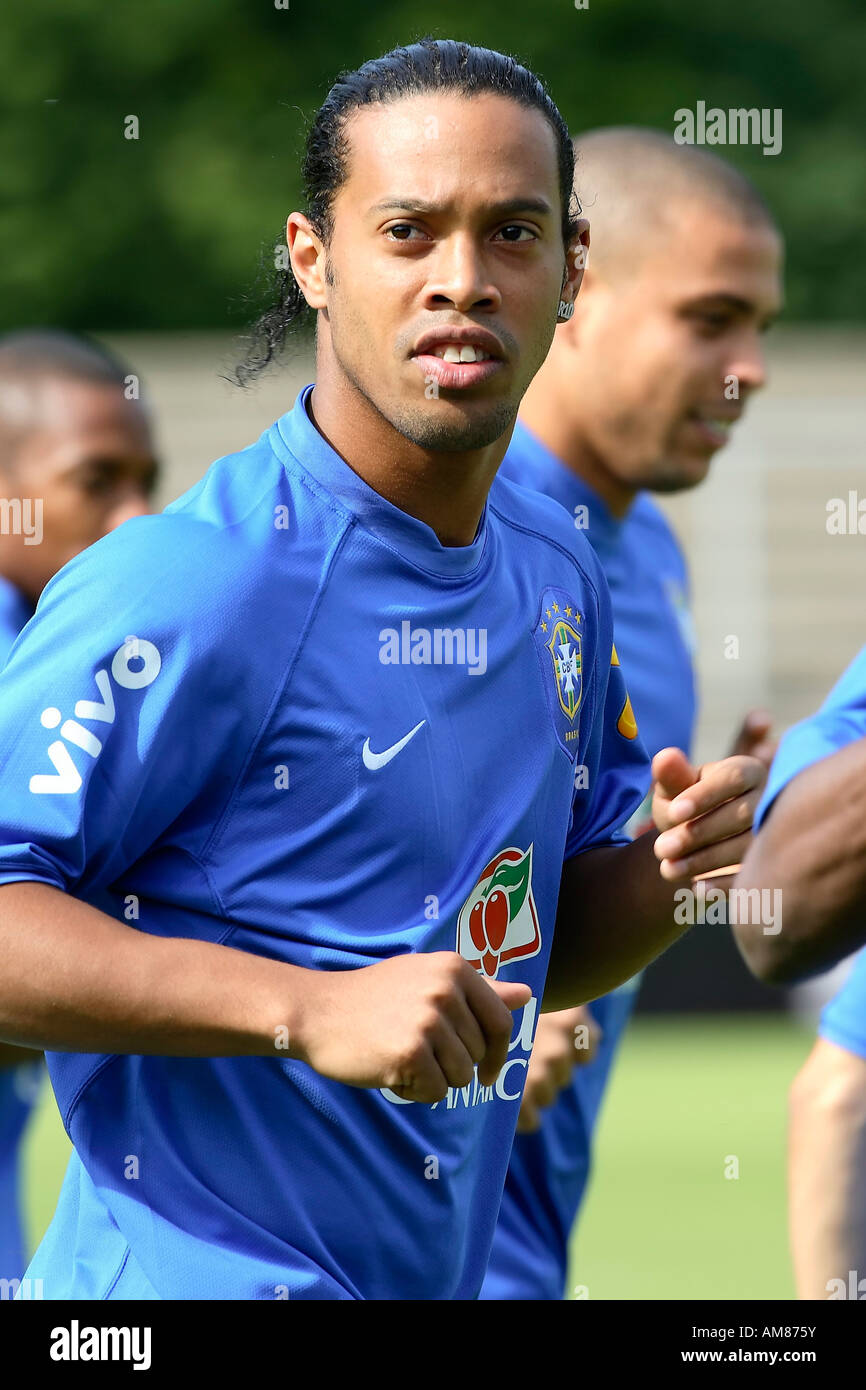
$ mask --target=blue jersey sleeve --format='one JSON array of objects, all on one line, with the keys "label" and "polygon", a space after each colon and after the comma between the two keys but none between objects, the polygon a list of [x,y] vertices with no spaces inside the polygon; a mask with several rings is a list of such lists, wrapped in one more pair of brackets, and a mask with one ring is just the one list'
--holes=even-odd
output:
[{"label": "blue jersey sleeve", "polygon": [[[651,764],[640,738],[616,648],[612,641],[611,625],[602,621],[598,658],[598,702],[584,765],[576,766],[571,825],[566,843],[565,859],[590,848],[608,844],[625,844],[631,839],[624,826],[644,800],[651,781]],[[610,663],[602,657],[609,641]]]},{"label": "blue jersey sleeve", "polygon": [[816,714],[793,726],[783,737],[769,773],[768,782],[755,816],[755,829],[759,830],[780,791],[797,775],[813,764],[866,735],[866,648],[863,648],[847,669]]},{"label": "blue jersey sleeve", "polygon": [[822,1012],[818,1031],[821,1037],[857,1055],[866,1059],[866,947],[856,957],[852,970],[844,986]]},{"label": "blue jersey sleeve", "polygon": [[249,624],[220,593],[230,567],[219,531],[184,518],[162,516],[130,522],[74,559],[51,581],[3,673],[0,712],[0,882],[37,879],[80,895],[111,884],[182,817],[200,813],[200,843],[226,801],[253,733],[251,690],[239,639]]}]

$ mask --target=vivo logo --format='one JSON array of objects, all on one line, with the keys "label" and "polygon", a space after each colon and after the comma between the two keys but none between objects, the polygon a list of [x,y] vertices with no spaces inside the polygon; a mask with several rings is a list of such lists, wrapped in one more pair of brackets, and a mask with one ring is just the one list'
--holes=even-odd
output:
[{"label": "vivo logo", "polygon": [[49,706],[41,712],[40,721],[45,729],[55,729],[60,725],[60,737],[49,745],[47,754],[55,770],[54,774],[36,774],[30,778],[29,789],[34,794],[62,793],[69,794],[77,792],[82,784],[82,779],[67,745],[74,745],[95,760],[103,750],[103,743],[97,735],[77,721],[82,720],[111,727],[115,721],[116,710],[112,680],[116,686],[129,690],[140,689],[150,685],[158,676],[161,666],[161,656],[155,644],[133,637],[128,637],[112,658],[110,673],[102,668],[95,675],[95,683],[100,697],[99,701],[80,699],[74,706],[75,719],[65,718],[57,707]]}]

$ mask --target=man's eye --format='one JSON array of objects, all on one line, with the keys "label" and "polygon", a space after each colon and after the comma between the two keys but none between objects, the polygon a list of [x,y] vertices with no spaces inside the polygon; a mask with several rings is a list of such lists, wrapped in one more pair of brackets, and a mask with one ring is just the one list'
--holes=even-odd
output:
[{"label": "man's eye", "polygon": [[697,316],[697,321],[701,327],[708,331],[715,332],[719,332],[724,330],[731,325],[731,318],[728,314],[722,313],[703,313]]},{"label": "man's eye", "polygon": [[530,229],[516,224],[512,224],[500,230],[500,235],[502,235],[510,242],[517,242],[519,237],[507,234],[515,233],[522,234],[532,240],[536,240],[538,236]]},{"label": "man's eye", "polygon": [[100,496],[108,494],[116,485],[116,480],[111,474],[98,473],[84,477],[83,486],[85,492],[92,496]]},{"label": "man's eye", "polygon": [[387,229],[387,235],[392,236],[397,240],[402,241],[406,241],[410,240],[410,235],[399,235],[402,233],[409,233],[416,232],[419,236],[424,234],[410,224],[396,224]]}]

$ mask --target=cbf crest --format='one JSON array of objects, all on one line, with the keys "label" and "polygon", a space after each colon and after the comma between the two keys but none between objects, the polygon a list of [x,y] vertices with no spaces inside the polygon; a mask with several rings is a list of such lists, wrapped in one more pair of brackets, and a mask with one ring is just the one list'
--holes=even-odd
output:
[{"label": "cbf crest", "polygon": [[[574,719],[580,704],[582,688],[582,660],[580,635],[567,615],[553,623],[553,632],[547,647],[552,657],[560,705],[570,721]],[[574,621],[579,624],[582,615],[576,614]]]},{"label": "cbf crest", "polygon": [[545,686],[559,740],[572,757],[576,755],[579,736],[579,716],[583,692],[584,660],[584,615],[575,602],[565,591],[547,589],[543,594],[537,623],[533,635],[542,663]]}]

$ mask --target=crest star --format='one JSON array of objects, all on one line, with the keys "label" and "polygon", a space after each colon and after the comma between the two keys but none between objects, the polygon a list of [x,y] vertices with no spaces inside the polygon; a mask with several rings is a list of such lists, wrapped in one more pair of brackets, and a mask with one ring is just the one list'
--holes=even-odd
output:
[{"label": "crest star", "polygon": [[549,620],[551,616],[551,610],[547,608],[546,612],[546,616]]},{"label": "crest star", "polygon": [[552,605],[552,607],[554,612],[559,612],[559,608],[557,603],[555,601]]},{"label": "crest star", "polygon": [[572,616],[572,609],[570,606],[566,606],[565,611],[565,616],[570,617]]},{"label": "crest star", "polygon": [[543,632],[547,632],[547,625],[546,621],[541,623],[541,628]]}]

